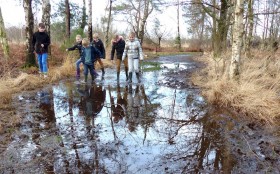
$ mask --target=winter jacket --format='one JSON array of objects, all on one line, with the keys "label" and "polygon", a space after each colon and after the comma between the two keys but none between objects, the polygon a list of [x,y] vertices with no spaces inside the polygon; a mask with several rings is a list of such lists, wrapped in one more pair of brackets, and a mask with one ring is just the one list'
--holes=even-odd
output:
[{"label": "winter jacket", "polygon": [[126,54],[129,59],[131,58],[134,59],[139,58],[137,59],[143,60],[143,54],[141,45],[139,41],[135,38],[133,41],[127,40],[125,46],[124,52],[122,56],[122,60],[124,60],[126,56]]},{"label": "winter jacket", "polygon": [[93,46],[99,50],[101,54],[101,57],[99,57],[105,59],[106,54],[105,49],[103,42],[99,39],[98,40],[98,41],[93,40],[92,45]]},{"label": "winter jacket", "polygon": [[118,42],[114,42],[112,43],[111,56],[111,60],[115,59],[114,58],[115,51],[116,51],[116,55],[117,59],[122,59],[123,51],[124,53],[125,44],[126,44],[124,40],[122,39],[121,38]]},{"label": "winter jacket", "polygon": [[72,51],[77,49],[79,51],[80,57],[82,54],[82,42],[77,42],[75,45],[67,49],[68,51]]},{"label": "winter jacket", "polygon": [[[33,33],[32,43],[33,47],[33,51],[34,51],[38,54],[48,53],[48,47],[50,44],[50,38],[46,32],[38,32],[40,31]],[[44,44],[44,47],[41,46],[41,44]]]},{"label": "winter jacket", "polygon": [[[82,47],[82,52],[81,59],[83,63],[89,65],[93,65],[94,63],[97,59],[97,58],[101,57],[101,54],[99,50],[92,46],[90,46],[86,48],[84,47]],[[90,50],[89,54],[91,55],[88,55],[88,52],[85,50],[87,50],[90,49]],[[91,60],[87,60],[87,56],[89,56],[90,59]]]}]

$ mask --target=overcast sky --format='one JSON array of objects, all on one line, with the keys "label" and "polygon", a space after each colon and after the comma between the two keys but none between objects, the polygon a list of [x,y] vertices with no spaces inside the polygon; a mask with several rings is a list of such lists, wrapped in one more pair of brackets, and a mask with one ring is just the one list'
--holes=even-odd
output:
[{"label": "overcast sky", "polygon": [[[2,12],[2,14],[4,21],[6,27],[13,26],[22,26],[25,24],[24,15],[24,11],[22,5],[19,4],[20,0],[0,0],[0,5]],[[160,21],[164,28],[167,28],[166,31],[170,32],[170,37],[175,37],[176,35],[177,26],[176,15],[176,10],[174,7],[172,8],[165,9],[163,13],[154,15],[149,17],[150,20],[156,16],[156,17],[160,19]],[[105,10],[104,10],[107,4],[107,0],[94,0],[92,1],[93,13],[93,25],[100,21],[101,16],[105,14]],[[182,31],[186,31],[186,26],[183,21],[182,18],[180,22],[181,24],[181,36],[186,37],[187,33]],[[78,3],[78,4],[82,5],[82,0],[69,0],[70,4],[72,2]],[[41,15],[38,15],[38,19],[40,22]],[[51,3],[56,2],[58,2],[54,0],[51,0]],[[39,9],[41,8],[40,6]]]}]

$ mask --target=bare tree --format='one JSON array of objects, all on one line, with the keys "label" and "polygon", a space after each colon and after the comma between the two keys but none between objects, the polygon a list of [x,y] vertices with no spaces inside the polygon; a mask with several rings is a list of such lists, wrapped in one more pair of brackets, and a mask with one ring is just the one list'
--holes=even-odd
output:
[{"label": "bare tree", "polygon": [[6,60],[7,61],[9,57],[9,47],[7,39],[5,27],[2,15],[1,6],[0,9],[0,41],[2,48],[4,52],[4,56]]},{"label": "bare tree", "polygon": [[32,0],[24,0],[23,2],[23,6],[24,8],[26,28],[25,27],[26,37],[26,57],[25,66],[28,67],[32,66],[36,66],[35,54],[32,52],[34,51],[33,47],[32,42],[34,23],[34,17],[32,11]]},{"label": "bare tree", "polygon": [[88,38],[90,41],[91,43],[93,39],[92,36],[92,0],[89,0],[88,3],[88,9],[89,7],[88,12]]},{"label": "bare tree", "polygon": [[120,4],[116,4],[114,8],[114,12],[118,13],[125,17],[124,18],[129,25],[130,28],[135,32],[141,43],[142,45],[144,35],[145,33],[145,28],[147,21],[148,18],[157,5],[155,2],[159,0],[144,0],[134,1],[126,0],[124,3]]},{"label": "bare tree", "polygon": [[112,2],[114,1],[110,0],[109,1],[109,11],[107,23],[106,32],[105,41],[106,49],[109,45],[109,31],[111,23],[111,19],[112,7]]},{"label": "bare tree", "polygon": [[86,20],[86,5],[85,0],[83,0],[82,15],[81,24],[80,25],[80,29],[81,27],[83,31],[87,23]]},{"label": "bare tree", "polygon": [[248,15],[247,14],[248,18],[248,22],[249,26],[248,30],[249,30],[246,38],[245,47],[245,51],[246,57],[250,58],[251,56],[251,44],[253,36],[254,23],[253,8],[254,0],[249,0],[248,3],[248,13],[247,11]]},{"label": "bare tree", "polygon": [[237,0],[236,2],[234,22],[233,35],[232,55],[231,61],[230,70],[229,74],[231,79],[236,79],[239,77],[240,73],[240,67],[241,51],[242,39],[244,31],[243,22],[244,4],[244,0]]},{"label": "bare tree", "polygon": [[154,21],[154,25],[153,32],[157,39],[157,43],[159,48],[161,47],[161,42],[162,38],[169,34],[169,32],[166,32],[167,29],[161,25],[159,20],[156,18]]},{"label": "bare tree", "polygon": [[70,37],[70,9],[69,0],[65,0],[65,23],[66,31],[65,35],[66,33],[66,38],[69,39]]},{"label": "bare tree", "polygon": [[[42,17],[42,21],[45,25],[46,29],[47,34],[48,32],[49,37],[51,37],[50,27],[50,23],[51,7],[50,0],[43,0],[42,3],[42,10],[43,12]],[[48,50],[48,54],[51,55],[51,47],[49,47]]]},{"label": "bare tree", "polygon": [[177,33],[176,44],[178,45],[178,49],[181,50],[181,44],[180,29],[180,18],[179,20],[180,14],[180,0],[177,0]]},{"label": "bare tree", "polygon": [[[143,17],[139,16],[141,20],[140,21],[140,26],[139,35],[140,43],[142,44],[144,37],[144,33],[145,33],[144,31],[145,27],[148,17],[152,12],[154,8],[153,7],[150,0],[144,0],[144,10]],[[140,13],[139,14],[140,16]]]},{"label": "bare tree", "polygon": [[199,4],[201,4],[205,12],[210,16],[211,16],[213,25],[212,30],[212,45],[214,52],[214,57],[220,57],[221,52],[223,52],[226,48],[228,31],[230,23],[231,13],[229,10],[232,6],[231,1],[226,0],[222,0],[218,3],[216,0],[212,0],[212,3],[203,2],[203,0],[199,0]]}]

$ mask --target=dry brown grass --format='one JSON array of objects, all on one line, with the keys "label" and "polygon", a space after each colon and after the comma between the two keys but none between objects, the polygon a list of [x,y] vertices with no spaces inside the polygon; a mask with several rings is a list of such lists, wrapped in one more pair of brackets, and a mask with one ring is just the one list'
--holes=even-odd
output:
[{"label": "dry brown grass", "polygon": [[[18,76],[17,77],[13,77],[11,72],[10,71],[6,73],[4,77],[0,79],[0,108],[4,109],[5,108],[9,108],[10,106],[13,94],[15,94],[22,91],[26,91],[41,87],[45,84],[54,82],[64,78],[73,77],[75,73],[75,63],[76,59],[77,59],[75,54],[68,54],[62,61],[62,65],[58,65],[50,64],[48,78],[45,79],[34,73],[30,74],[25,72],[20,72]],[[112,62],[108,59],[102,59],[105,68],[112,67]],[[27,71],[29,72],[33,71],[34,67]],[[97,62],[97,69],[101,67],[100,66]],[[34,71],[38,71],[37,67],[36,70]]]},{"label": "dry brown grass", "polygon": [[39,78],[40,77],[34,75],[30,75],[26,73],[22,73],[16,78],[14,78],[5,76],[5,78],[0,79],[0,108],[7,108],[11,102],[12,98],[12,95],[21,91],[33,89],[42,85],[43,80]]},{"label": "dry brown grass", "polygon": [[242,65],[242,74],[238,82],[229,80],[226,74],[222,75],[223,61],[224,60],[226,67],[226,71],[229,64],[230,57],[230,53],[224,54],[223,60],[217,61],[213,60],[210,54],[207,54],[199,59],[208,65],[202,72],[194,74],[193,79],[195,83],[203,88],[203,94],[210,103],[217,105],[221,107],[232,108],[239,112],[259,120],[263,120],[269,124],[275,124],[277,119],[280,115],[280,102],[279,98],[280,86],[280,74],[278,73],[280,69],[280,64],[279,53],[276,54],[275,59],[269,60],[269,65],[267,62],[267,57],[272,53],[256,51],[255,50],[253,59],[247,59],[243,58]]}]

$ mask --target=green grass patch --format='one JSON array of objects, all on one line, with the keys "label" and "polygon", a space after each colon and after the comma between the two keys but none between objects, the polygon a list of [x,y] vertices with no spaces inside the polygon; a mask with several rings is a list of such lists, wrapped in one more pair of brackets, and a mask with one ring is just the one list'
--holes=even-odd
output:
[{"label": "green grass patch", "polygon": [[141,70],[144,72],[153,71],[157,71],[161,69],[161,63],[155,62],[142,62],[141,65]]},{"label": "green grass patch", "polygon": [[152,58],[156,57],[165,56],[182,55],[190,55],[195,56],[203,54],[200,52],[155,52],[157,53],[153,52],[145,52],[145,54],[146,54],[148,58]]}]

